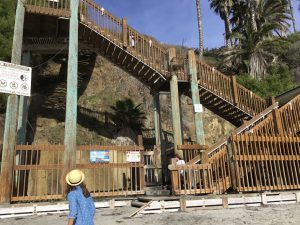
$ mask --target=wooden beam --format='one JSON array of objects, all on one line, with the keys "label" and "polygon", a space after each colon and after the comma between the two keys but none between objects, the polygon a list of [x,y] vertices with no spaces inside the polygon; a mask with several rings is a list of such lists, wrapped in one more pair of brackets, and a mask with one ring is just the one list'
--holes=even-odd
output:
[{"label": "wooden beam", "polygon": [[[1,166],[0,187],[0,203],[9,203],[12,189],[13,172],[14,158],[14,148],[16,137],[17,120],[18,106],[18,95],[9,95],[7,102],[5,125],[3,143],[2,162]],[[12,57],[11,62],[17,64],[21,64],[22,46],[23,39],[24,21],[25,11],[24,4],[22,0],[18,0],[16,14],[14,32],[12,51]]]},{"label": "wooden beam", "polygon": [[64,175],[71,170],[75,168],[76,160],[76,148],[77,110],[77,101],[78,93],[77,95],[78,81],[78,27],[78,12],[79,0],[72,0],[70,7],[71,9],[69,46],[68,64],[67,87],[66,112],[65,131],[65,138],[64,142],[65,146],[64,157]]}]

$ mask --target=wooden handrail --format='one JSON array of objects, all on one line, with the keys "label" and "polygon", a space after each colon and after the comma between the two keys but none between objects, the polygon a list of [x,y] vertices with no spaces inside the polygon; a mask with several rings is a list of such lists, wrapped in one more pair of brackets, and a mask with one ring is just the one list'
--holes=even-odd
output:
[{"label": "wooden handrail", "polygon": [[[278,111],[279,115],[273,114],[275,115],[269,115],[267,119],[257,126],[253,128],[253,134],[262,135],[273,135],[279,132],[276,129],[276,123],[281,123],[282,129],[282,134],[285,135],[293,135],[297,134],[300,130],[300,118],[299,114],[300,108],[300,95],[298,95],[298,96],[291,100],[282,107],[278,109]],[[281,120],[282,121],[277,121],[277,120]]]},{"label": "wooden handrail", "polygon": [[[265,119],[272,111],[274,109],[278,108],[278,103],[275,103],[253,118],[245,124],[233,131],[231,135],[230,136],[239,134],[252,129],[259,123]],[[208,156],[207,157],[207,158],[211,158],[214,154],[218,153],[222,148],[223,150],[223,146],[227,145],[228,139],[229,137],[226,138],[219,141],[210,148],[203,154]],[[188,162],[188,164],[194,164],[198,163],[201,159],[201,156],[199,155],[197,156]]]},{"label": "wooden handrail", "polygon": [[202,61],[197,61],[198,71],[198,81],[200,85],[211,91],[215,93],[237,107],[244,111],[249,115],[254,116],[263,111],[267,106],[266,100],[263,99],[235,81],[235,77],[229,77],[223,74],[214,68],[208,65]]}]

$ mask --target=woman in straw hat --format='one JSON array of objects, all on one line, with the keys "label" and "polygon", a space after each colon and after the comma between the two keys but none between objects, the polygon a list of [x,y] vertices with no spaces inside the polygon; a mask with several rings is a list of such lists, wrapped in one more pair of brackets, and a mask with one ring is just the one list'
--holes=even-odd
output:
[{"label": "woman in straw hat", "polygon": [[68,225],[94,225],[93,219],[95,212],[95,207],[94,202],[89,192],[84,183],[85,176],[83,172],[79,170],[72,170],[66,175],[67,189],[66,191],[69,204],[69,208],[70,212],[68,218]]}]

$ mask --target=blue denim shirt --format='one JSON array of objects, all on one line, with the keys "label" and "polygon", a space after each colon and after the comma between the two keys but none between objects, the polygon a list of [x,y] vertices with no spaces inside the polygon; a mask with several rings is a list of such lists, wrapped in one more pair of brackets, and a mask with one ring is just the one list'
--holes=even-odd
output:
[{"label": "blue denim shirt", "polygon": [[87,198],[83,195],[82,190],[80,186],[77,186],[74,190],[68,193],[67,197],[69,204],[69,208],[70,212],[68,217],[74,219],[74,225],[94,225],[93,219],[94,217],[95,211],[95,207],[94,202],[91,196]]}]

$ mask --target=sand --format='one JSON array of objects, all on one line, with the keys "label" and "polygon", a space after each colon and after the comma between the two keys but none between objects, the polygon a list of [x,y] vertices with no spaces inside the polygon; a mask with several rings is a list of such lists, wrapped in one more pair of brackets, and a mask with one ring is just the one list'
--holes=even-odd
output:
[{"label": "sand", "polygon": [[[188,212],[164,213],[160,214],[144,215],[140,217],[132,218],[126,218],[137,209],[130,207],[125,207],[114,209],[98,209],[95,218],[95,225],[99,224],[100,225],[144,225],[148,224],[163,225],[167,224],[184,225],[194,225],[198,224],[213,225],[219,225],[223,224],[228,225],[242,225],[246,224],[265,225],[273,225],[300,224],[300,204],[291,204],[287,205],[266,206],[258,207],[247,207],[235,209],[219,209],[213,210],[211,209],[199,210]],[[0,224],[7,225],[67,225],[67,215],[65,214],[56,215],[38,216],[23,217],[6,219],[0,219]]]}]

